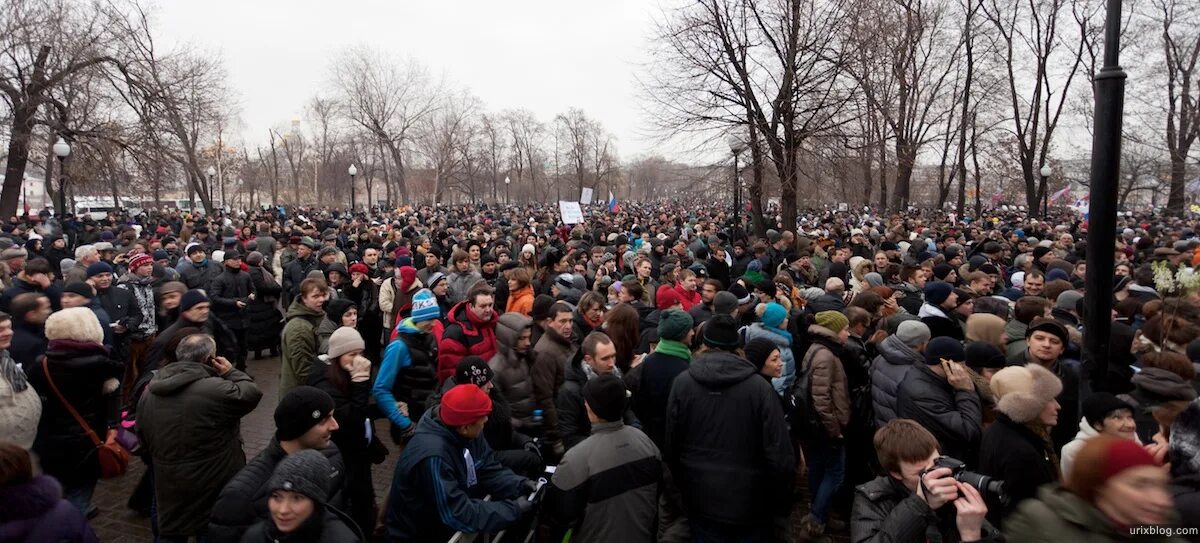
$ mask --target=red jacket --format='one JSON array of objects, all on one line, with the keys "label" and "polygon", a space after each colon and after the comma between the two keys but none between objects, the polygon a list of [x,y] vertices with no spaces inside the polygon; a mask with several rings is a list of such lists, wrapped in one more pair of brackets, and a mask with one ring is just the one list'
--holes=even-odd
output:
[{"label": "red jacket", "polygon": [[685,312],[689,311],[693,306],[702,303],[702,298],[700,293],[696,291],[689,292],[680,285],[682,284],[676,283],[674,289],[682,304]]},{"label": "red jacket", "polygon": [[482,321],[470,310],[468,302],[464,301],[457,304],[450,310],[445,328],[438,342],[438,369],[437,373],[439,386],[449,377],[454,374],[458,364],[464,357],[473,355],[482,358],[485,363],[497,353],[497,342],[495,334],[495,328],[498,321],[498,315],[494,310],[489,320]]}]

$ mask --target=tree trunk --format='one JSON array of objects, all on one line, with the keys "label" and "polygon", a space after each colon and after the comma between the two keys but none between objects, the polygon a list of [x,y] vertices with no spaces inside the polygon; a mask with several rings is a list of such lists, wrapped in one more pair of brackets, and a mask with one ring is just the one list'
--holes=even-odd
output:
[{"label": "tree trunk", "polygon": [[1176,216],[1181,216],[1185,213],[1187,179],[1186,172],[1187,165],[1186,161],[1191,145],[1184,147],[1177,147],[1176,152],[1170,152],[1171,165],[1170,163],[1171,175],[1169,189],[1169,195],[1166,209],[1166,213]]},{"label": "tree trunk", "polygon": [[0,217],[6,219],[16,215],[29,155],[29,145],[34,125],[36,109],[20,108],[15,111],[11,128],[6,168],[2,191],[0,191]]}]

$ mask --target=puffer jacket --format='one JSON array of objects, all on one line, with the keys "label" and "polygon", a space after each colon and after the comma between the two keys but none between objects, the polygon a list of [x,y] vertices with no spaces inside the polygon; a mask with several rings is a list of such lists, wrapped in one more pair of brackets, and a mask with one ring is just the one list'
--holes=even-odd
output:
[{"label": "puffer jacket", "polygon": [[472,270],[465,273],[453,272],[447,275],[448,289],[448,297],[452,304],[457,304],[466,300],[467,293],[475,284],[482,280],[482,276],[477,272]]},{"label": "puffer jacket", "polygon": [[66,542],[79,543],[98,543],[99,540],[78,508],[62,498],[62,488],[54,478],[47,475],[39,475],[28,481],[0,487],[0,541],[14,543]]},{"label": "puffer jacket", "polygon": [[535,403],[535,408],[543,411],[547,443],[556,443],[560,437],[558,432],[559,416],[556,404],[557,393],[565,381],[566,366],[573,361],[578,351],[578,347],[548,327],[534,348],[534,362],[530,370]]},{"label": "puffer jacket", "polygon": [[510,292],[506,305],[506,311],[518,313],[527,316],[531,316],[532,306],[534,295],[532,287],[526,287]]},{"label": "puffer jacket", "polygon": [[938,438],[940,453],[965,461],[975,458],[975,452],[982,435],[982,410],[979,396],[974,390],[966,391],[954,389],[944,378],[938,377],[923,363],[911,367],[900,384],[897,394],[897,417],[915,420]]},{"label": "puffer jacket", "polygon": [[816,325],[811,325],[808,330],[813,342],[806,353],[802,362],[802,371],[810,371],[811,401],[827,437],[833,439],[841,439],[850,420],[850,402],[846,374],[839,356],[833,349],[839,349],[836,334],[826,328]]},{"label": "puffer jacket", "polygon": [[[922,499],[903,485],[900,481],[888,475],[883,475],[856,487],[850,522],[851,543],[884,543],[897,542],[940,541],[944,543],[957,543],[961,541],[957,527],[952,517],[947,522]],[[997,542],[1005,540],[996,528],[985,520],[981,529],[981,542]],[[936,532],[941,539],[929,537],[930,530]]]},{"label": "puffer jacket", "polygon": [[533,382],[530,374],[533,351],[532,346],[523,353],[518,353],[514,350],[517,340],[524,330],[530,328],[532,320],[523,314],[511,312],[500,316],[496,330],[498,352],[488,363],[495,376],[492,382],[498,391],[507,401],[511,409],[512,424],[517,430],[531,424],[535,402],[533,392]]},{"label": "puffer jacket", "polygon": [[471,355],[477,356],[486,361],[491,359],[497,352],[495,331],[498,315],[493,311],[489,320],[480,320],[470,308],[468,302],[461,302],[453,307],[447,315],[447,323],[438,343],[438,358],[437,373],[439,384],[455,373],[458,363],[465,357]]},{"label": "puffer jacket", "polygon": [[247,335],[248,350],[253,351],[275,347],[279,345],[279,338],[283,325],[282,313],[278,307],[282,289],[273,276],[268,270],[262,267],[251,267],[247,272],[251,278],[256,294],[255,300],[250,301],[245,314],[249,324]]},{"label": "puffer jacket", "polygon": [[263,394],[247,374],[233,368],[222,378],[211,366],[195,362],[180,361],[168,365],[156,372],[140,402],[138,424],[143,446],[153,460],[160,533],[169,536],[187,536],[199,533],[206,527],[212,508],[225,485],[246,464],[240,436],[240,420],[258,405]]},{"label": "puffer jacket", "polygon": [[778,395],[782,396],[791,386],[795,380],[796,368],[796,362],[792,347],[792,339],[790,333],[780,329],[773,329],[756,322],[744,328],[744,344],[756,338],[765,338],[770,341],[778,348],[783,365],[783,371],[781,377],[771,379],[772,385]]},{"label": "puffer jacket", "polygon": [[[396,432],[406,430],[420,419],[429,396],[437,390],[436,368],[437,346],[432,334],[423,332],[412,322],[411,317],[401,321],[395,328],[395,339],[387,346],[371,392],[378,408],[390,421],[394,436],[399,436]],[[404,402],[408,405],[409,416],[404,415],[397,407],[397,402]]]},{"label": "puffer jacket", "polygon": [[[212,509],[208,531],[208,540],[215,543],[233,543],[241,540],[243,534],[261,518],[268,518],[267,500],[270,494],[266,486],[276,467],[287,455],[277,439],[272,438],[267,447],[245,465],[222,489]],[[345,484],[345,469],[342,456],[337,446],[333,445],[320,451],[329,461],[331,467],[328,503],[341,509],[344,500],[342,491]]]},{"label": "puffer jacket", "polygon": [[697,355],[687,370],[675,379],[668,403],[664,457],[678,486],[690,516],[738,526],[761,526],[777,515],[785,515],[790,506],[789,498],[796,464],[782,405],[768,381],[760,377],[755,367],[735,353],[716,351]]},{"label": "puffer jacket", "polygon": [[317,355],[319,346],[316,330],[325,312],[310,309],[297,298],[289,307],[281,337],[282,351],[280,387],[278,396],[281,400],[291,389],[306,382],[308,372]]},{"label": "puffer jacket", "polygon": [[924,365],[924,357],[893,334],[877,344],[879,355],[875,357],[871,367],[871,389],[876,427],[880,427],[897,417],[897,396],[899,386],[910,367]]},{"label": "puffer jacket", "polygon": [[[1113,543],[1130,541],[1151,542],[1180,541],[1163,536],[1142,535],[1135,538],[1131,537],[1127,527],[1114,525],[1100,510],[1060,485],[1047,485],[1038,490],[1037,499],[1030,499],[1022,502],[1014,513],[1007,518],[1003,528],[1009,541],[1035,543],[1085,542],[1094,543]],[[1172,517],[1166,525],[1177,525],[1178,518]]]}]

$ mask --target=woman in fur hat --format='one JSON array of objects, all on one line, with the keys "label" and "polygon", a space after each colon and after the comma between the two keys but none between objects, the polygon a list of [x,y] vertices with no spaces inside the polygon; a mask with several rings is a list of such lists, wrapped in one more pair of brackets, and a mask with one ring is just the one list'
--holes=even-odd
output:
[{"label": "woman in fur hat", "polygon": [[1062,390],[1062,381],[1048,370],[1036,363],[1023,366],[1006,367],[993,375],[990,384],[997,400],[995,421],[983,434],[980,450],[979,472],[1003,481],[1010,501],[1003,507],[990,510],[987,519],[997,526],[1023,500],[1035,497],[1038,487],[1061,480],[1058,468],[1059,462],[1050,437],[1050,431],[1058,422],[1059,404],[1055,399]]}]

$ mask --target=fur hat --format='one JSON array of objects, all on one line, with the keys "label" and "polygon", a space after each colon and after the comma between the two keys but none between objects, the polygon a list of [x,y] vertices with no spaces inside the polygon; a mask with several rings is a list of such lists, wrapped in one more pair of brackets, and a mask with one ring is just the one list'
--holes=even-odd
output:
[{"label": "fur hat", "polygon": [[48,340],[54,340],[58,339],[103,344],[104,334],[99,322],[92,310],[85,307],[75,307],[61,310],[50,315],[45,324],[45,335]]},{"label": "fur hat", "polygon": [[1031,363],[1024,366],[1012,366],[1004,368],[993,375],[990,385],[997,399],[996,409],[1018,423],[1024,423],[1036,419],[1048,403],[1056,398],[1062,390],[1062,381],[1050,371],[1039,365]]}]

